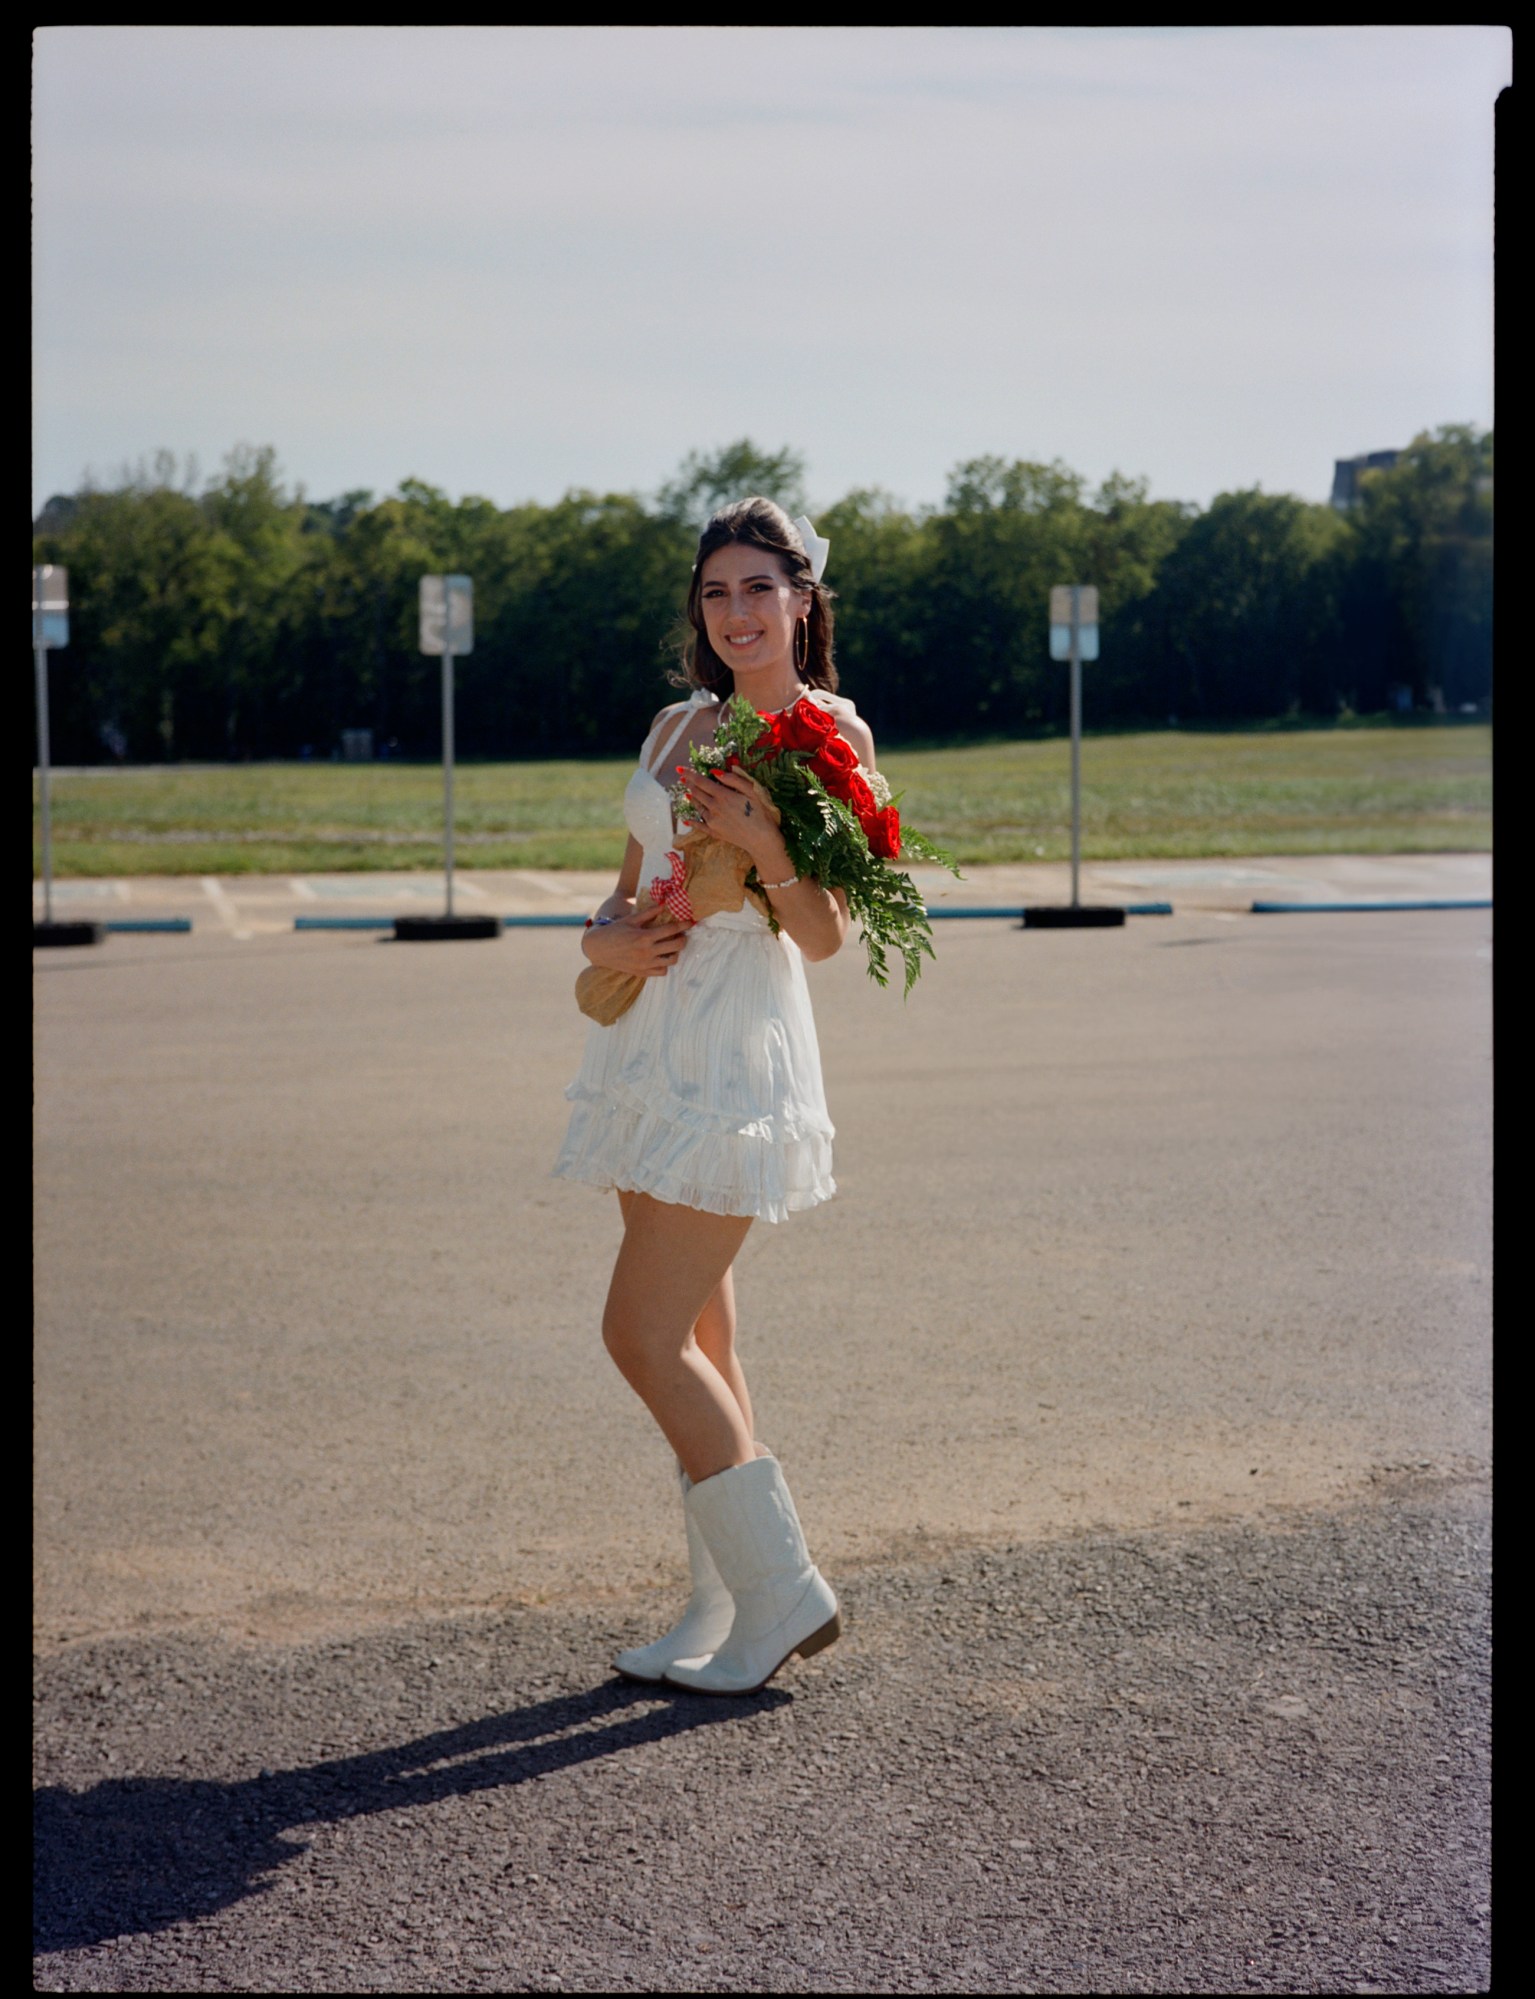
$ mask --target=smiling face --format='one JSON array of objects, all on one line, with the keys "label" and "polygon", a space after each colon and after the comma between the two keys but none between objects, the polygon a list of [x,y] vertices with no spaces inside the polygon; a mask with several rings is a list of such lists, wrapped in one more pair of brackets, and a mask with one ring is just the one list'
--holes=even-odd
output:
[{"label": "smiling face", "polygon": [[729,543],[713,551],[704,561],[700,574],[699,602],[708,641],[717,657],[739,675],[751,677],[765,669],[779,675],[786,667],[792,675],[795,624],[810,611],[811,592],[793,588],[781,559],[774,553],[748,543]]}]

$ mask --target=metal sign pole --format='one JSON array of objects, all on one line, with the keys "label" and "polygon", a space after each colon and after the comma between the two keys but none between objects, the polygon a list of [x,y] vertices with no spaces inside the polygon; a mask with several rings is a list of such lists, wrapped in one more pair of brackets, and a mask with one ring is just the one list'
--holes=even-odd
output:
[{"label": "metal sign pole", "polygon": [[1069,663],[1070,683],[1071,781],[1071,895],[1070,904],[1024,908],[1023,928],[1061,928],[1117,926],[1125,923],[1125,909],[1098,905],[1084,906],[1080,899],[1081,847],[1082,664],[1099,658],[1098,630],[1099,596],[1097,585],[1052,585],[1049,595],[1050,660]]},{"label": "metal sign pole", "polygon": [[454,814],[453,785],[454,751],[453,716],[453,653],[444,645],[442,692],[444,779],[446,916],[453,916],[453,873],[454,859],[453,836]]},{"label": "metal sign pole", "polygon": [[98,944],[105,939],[106,926],[100,921],[54,921],[52,906],[51,820],[51,765],[47,655],[50,649],[68,647],[68,570],[62,565],[46,564],[32,568],[33,638],[35,651],[41,849],[44,902],[43,920],[33,922],[33,946],[68,946]]},{"label": "metal sign pole", "polygon": [[41,613],[37,613],[35,622],[40,791],[40,809],[45,923],[52,925],[51,870],[50,753],[48,711],[47,645],[41,640]]},{"label": "metal sign pole", "polygon": [[1071,598],[1070,675],[1071,775],[1072,803],[1072,869],[1071,908],[1079,908],[1080,846],[1080,753],[1081,731],[1081,681],[1080,586],[1072,585]]},{"label": "metal sign pole", "polygon": [[473,609],[472,580],[465,574],[422,576],[419,587],[421,652],[442,658],[442,722],[445,912],[440,916],[401,916],[395,920],[395,937],[402,941],[499,936],[502,925],[498,916],[454,915],[454,660],[473,652]]}]

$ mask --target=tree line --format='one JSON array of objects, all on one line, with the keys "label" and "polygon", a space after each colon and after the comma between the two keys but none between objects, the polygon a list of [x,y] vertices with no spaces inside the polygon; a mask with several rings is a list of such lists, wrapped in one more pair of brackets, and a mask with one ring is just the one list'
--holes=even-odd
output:
[{"label": "tree line", "polygon": [[[164,453],[114,483],[52,498],[34,523],[34,561],[69,568],[71,640],[50,669],[51,754],[60,762],[268,759],[335,755],[344,730],[369,730],[380,752],[427,759],[440,755],[440,663],[417,650],[419,576],[460,571],[474,579],[475,650],[456,666],[455,729],[459,755],[500,759],[629,751],[662,701],[698,527],[717,503],[756,490],[804,512],[804,459],[742,443],[690,457],[654,496],[573,491],[551,506],[458,499],[413,477],[384,499],[359,489],[322,502],[285,489],[272,448],[237,447],[211,481]],[[1090,581],[1100,590],[1101,660],[1085,670],[1088,726],[1166,726],[1486,707],[1491,695],[1492,433],[1451,425],[1416,437],[1392,469],[1367,473],[1348,512],[1257,489],[1220,494],[1208,508],[1148,498],[1147,482],[1115,474],[1095,490],[1064,465],[980,457],[955,468],[942,505],[911,511],[877,489],[856,490],[815,515],[831,543],[841,681],[881,740],[897,743],[1052,732],[1067,721],[1067,671],[1048,656],[1047,599],[1052,584]]]}]

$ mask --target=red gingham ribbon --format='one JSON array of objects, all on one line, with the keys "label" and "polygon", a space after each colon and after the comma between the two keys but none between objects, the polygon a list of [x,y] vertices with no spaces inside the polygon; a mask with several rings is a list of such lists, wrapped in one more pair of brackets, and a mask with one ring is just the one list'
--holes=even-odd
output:
[{"label": "red gingham ribbon", "polygon": [[682,854],[674,850],[669,853],[670,876],[655,876],[650,883],[650,896],[654,903],[664,905],[679,922],[691,926],[697,921],[685,887],[685,863]]}]

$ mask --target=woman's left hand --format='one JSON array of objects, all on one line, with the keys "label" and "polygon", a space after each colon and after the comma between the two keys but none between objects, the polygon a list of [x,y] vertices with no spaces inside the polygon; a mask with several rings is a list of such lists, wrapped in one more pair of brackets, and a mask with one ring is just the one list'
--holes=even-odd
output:
[{"label": "woman's left hand", "polygon": [[811,962],[828,958],[840,948],[849,927],[846,897],[842,890],[828,891],[815,881],[788,880],[794,873],[779,826],[780,813],[761,784],[737,768],[714,773],[679,772],[696,809],[698,822],[713,838],[734,844],[747,851],[762,882],[786,891],[771,898],[776,919]]},{"label": "woman's left hand", "polygon": [[778,811],[759,782],[737,768],[714,773],[684,772],[681,778],[693,803],[695,819],[713,838],[740,846],[755,861],[772,860],[783,853]]}]

